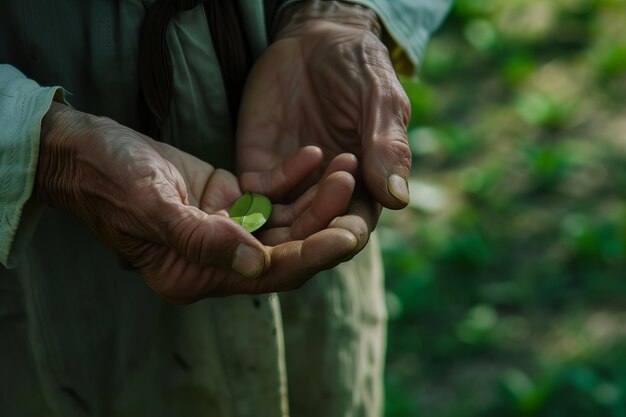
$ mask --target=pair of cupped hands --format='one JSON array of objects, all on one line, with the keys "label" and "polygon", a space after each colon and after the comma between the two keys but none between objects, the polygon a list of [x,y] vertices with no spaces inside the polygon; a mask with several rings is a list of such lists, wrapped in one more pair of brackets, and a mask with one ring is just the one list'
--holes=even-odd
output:
[{"label": "pair of cupped hands", "polygon": [[[387,49],[379,39],[380,28],[374,13],[360,6],[329,2],[305,3],[287,9],[273,42],[255,64],[245,86],[238,119],[236,150],[238,177],[164,143],[153,140],[110,119],[89,115],[55,103],[43,119],[36,187],[37,195],[46,203],[67,210],[87,224],[98,237],[140,272],[150,287],[171,302],[188,303],[206,297],[248,293],[263,293],[295,289],[318,272],[350,259],[364,247],[377,222],[382,206],[397,210],[408,203],[407,179],[411,160],[406,134],[410,104],[392,68]],[[272,216],[264,228],[253,235],[227,217],[227,209],[246,190],[265,195],[274,203]]]}]

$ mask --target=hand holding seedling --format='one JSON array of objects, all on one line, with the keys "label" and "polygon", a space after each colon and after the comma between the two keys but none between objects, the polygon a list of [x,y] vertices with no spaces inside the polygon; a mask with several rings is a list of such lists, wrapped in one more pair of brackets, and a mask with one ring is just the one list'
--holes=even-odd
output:
[{"label": "hand holding seedling", "polygon": [[267,195],[274,201],[292,202],[323,177],[323,168],[336,163],[335,169],[345,170],[359,163],[356,191],[347,214],[333,221],[330,226],[345,228],[359,240],[355,253],[362,249],[377,222],[381,205],[396,210],[407,205],[409,199],[407,181],[411,159],[406,133],[410,110],[408,100],[393,69],[387,50],[377,36],[380,30],[377,19],[371,11],[353,4],[327,5],[323,2],[300,2],[284,11],[275,40],[255,64],[248,78],[240,110],[237,143],[237,163],[240,172],[260,171],[269,166],[280,166],[298,147],[314,145],[322,149],[324,157],[321,169],[297,186],[295,193],[268,187],[269,182],[258,182],[257,178],[243,175],[241,182],[244,190]]},{"label": "hand holding seedling", "polygon": [[[225,211],[242,195],[237,178],[169,145],[155,141],[112,120],[82,113],[54,103],[42,122],[40,159],[37,174],[36,193],[44,202],[70,212],[85,222],[103,242],[117,252],[141,273],[148,284],[160,295],[174,302],[188,303],[209,296],[280,291],[295,288],[319,271],[337,264],[352,252],[357,243],[352,234],[340,228],[326,228],[332,219],[346,210],[354,187],[353,171],[335,169],[343,164],[334,164],[326,173],[324,180],[290,204],[273,206],[273,216],[259,236],[267,246],[230,218]],[[295,152],[271,171],[245,174],[250,181],[267,182],[268,191],[282,190],[289,192],[294,185],[294,178],[305,178],[318,168],[322,152],[316,147],[307,147]]]}]

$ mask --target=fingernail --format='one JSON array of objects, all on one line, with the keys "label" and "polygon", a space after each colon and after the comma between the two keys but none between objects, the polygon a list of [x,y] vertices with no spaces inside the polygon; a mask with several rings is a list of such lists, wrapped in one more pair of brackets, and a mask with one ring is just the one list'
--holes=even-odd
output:
[{"label": "fingernail", "polygon": [[408,187],[407,182],[404,178],[396,174],[392,174],[388,179],[387,184],[389,193],[404,204],[408,204],[410,199]]},{"label": "fingernail", "polygon": [[263,253],[257,249],[241,243],[237,248],[235,252],[231,266],[234,271],[247,278],[255,279],[263,272],[265,259]]}]

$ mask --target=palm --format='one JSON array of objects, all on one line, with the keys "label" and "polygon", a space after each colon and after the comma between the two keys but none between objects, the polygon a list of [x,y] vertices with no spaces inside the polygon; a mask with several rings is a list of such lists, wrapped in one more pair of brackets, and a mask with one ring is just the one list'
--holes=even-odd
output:
[{"label": "palm", "polygon": [[303,48],[302,40],[289,38],[275,42],[256,63],[246,85],[242,102],[238,129],[237,158],[239,171],[258,171],[281,163],[283,159],[301,146],[316,145],[323,150],[326,164],[336,155],[347,152],[360,156],[361,144],[355,124],[358,108],[349,93],[339,85],[343,77],[334,77],[330,69],[319,71],[312,67],[309,55],[317,53],[319,42],[310,42]]},{"label": "palm", "polygon": [[[275,199],[291,201],[320,179],[324,168],[329,166],[355,172],[357,191],[347,214],[331,224],[349,230],[359,239],[358,249],[363,247],[377,222],[381,206],[396,209],[404,207],[408,202],[406,183],[411,159],[406,137],[406,126],[409,116],[408,101],[393,70],[386,48],[374,34],[357,26],[341,25],[322,21],[311,25],[287,27],[257,61],[250,74],[244,90],[239,116],[236,154],[239,171],[261,171],[280,164],[285,157],[301,146],[315,145],[322,149],[325,161],[314,175],[310,175],[290,194],[274,195]],[[341,153],[349,153],[356,156],[355,160],[335,162]],[[258,192],[262,188],[243,182],[244,187]],[[356,172],[357,159],[360,169]]]},{"label": "palm", "polygon": [[[256,235],[263,243],[274,246],[269,248],[274,272],[273,279],[252,281],[231,273],[227,270],[205,266],[200,253],[184,253],[168,246],[143,241],[139,249],[143,259],[139,267],[150,286],[174,301],[186,301],[190,294],[210,294],[216,296],[242,292],[266,292],[289,288],[294,284],[294,279],[283,271],[300,270],[302,278],[317,271],[326,259],[332,259],[331,264],[336,263],[331,251],[350,244],[350,236],[328,230],[322,231],[331,219],[346,210],[354,182],[349,173],[329,172],[319,186],[314,187],[290,205],[275,204],[272,217],[266,228]],[[185,242],[184,246],[202,248],[204,239],[209,235],[217,236],[225,235],[232,224],[225,212],[242,193],[237,178],[228,171],[214,168],[205,162],[165,144],[145,139],[167,162],[173,178],[180,178],[184,184],[185,203],[194,208],[185,215],[204,220],[192,224],[204,224],[205,228],[179,227],[176,234]],[[296,176],[308,175],[319,163],[319,150],[310,147],[296,151],[273,171],[245,174],[250,179],[258,180],[266,175],[277,189],[288,189],[292,186],[291,175],[281,175],[292,173]],[[170,277],[178,277],[173,282]]]}]

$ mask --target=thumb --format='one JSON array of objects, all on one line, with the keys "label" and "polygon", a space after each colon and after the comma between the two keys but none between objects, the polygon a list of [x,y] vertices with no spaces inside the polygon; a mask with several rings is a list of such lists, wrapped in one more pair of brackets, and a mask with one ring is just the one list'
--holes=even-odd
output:
[{"label": "thumb", "polygon": [[411,163],[411,155],[407,135],[407,127],[410,117],[410,103],[395,74],[385,74],[387,79],[379,85],[373,86],[369,98],[369,103],[363,107],[363,130],[362,134],[363,146],[363,175],[369,190],[377,201],[387,208],[396,209],[405,207],[409,202],[408,179]]},{"label": "thumb", "polygon": [[254,279],[261,275],[270,266],[270,258],[269,253],[263,245],[242,227],[226,217],[218,215],[210,215],[192,206],[178,205],[171,220],[167,222],[170,226],[166,228],[166,242],[190,262],[200,267],[214,267],[229,268],[244,277]]}]

